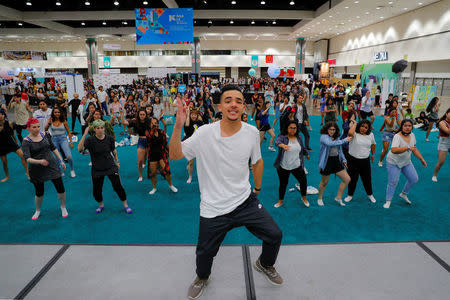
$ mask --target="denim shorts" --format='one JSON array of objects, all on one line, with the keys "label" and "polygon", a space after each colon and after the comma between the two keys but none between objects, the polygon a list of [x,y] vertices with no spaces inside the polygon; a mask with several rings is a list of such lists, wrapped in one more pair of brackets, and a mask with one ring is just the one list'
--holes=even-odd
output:
[{"label": "denim shorts", "polygon": [[145,138],[139,137],[137,147],[139,149],[147,149],[148,147],[148,143],[147,138]]},{"label": "denim shorts", "polygon": [[395,134],[396,133],[392,132],[384,131],[382,135],[382,141],[385,142],[392,142],[393,138]]},{"label": "denim shorts", "polygon": [[450,137],[444,137],[440,136],[439,139],[438,150],[441,151],[450,152]]}]

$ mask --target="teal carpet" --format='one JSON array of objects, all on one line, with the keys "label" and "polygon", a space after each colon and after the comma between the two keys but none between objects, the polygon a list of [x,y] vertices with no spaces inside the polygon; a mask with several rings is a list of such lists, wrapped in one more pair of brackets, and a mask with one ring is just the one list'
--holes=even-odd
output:
[{"label": "teal carpet", "polygon": [[[171,163],[174,184],[179,190],[178,194],[171,193],[165,180],[158,176],[158,192],[152,196],[147,193],[151,188],[150,181],[137,182],[136,146],[118,147],[119,156],[122,168],[120,172],[130,205],[135,212],[128,216],[106,178],[104,188],[104,196],[106,208],[99,216],[95,214],[96,203],[92,196],[89,160],[89,156],[83,156],[73,149],[77,178],[71,179],[67,170],[64,179],[67,195],[68,218],[63,219],[60,214],[59,204],[53,185],[47,181],[41,216],[37,221],[30,221],[34,210],[34,190],[32,184],[27,181],[18,157],[13,154],[8,154],[11,180],[0,184],[0,243],[81,243],[104,244],[195,244],[198,236],[199,206],[198,180],[195,174],[192,184],[187,184],[186,160]],[[267,150],[268,140],[263,145],[264,171],[262,189],[259,199],[272,215],[282,230],[284,244],[388,241],[450,240],[450,165],[449,158],[439,174],[439,183],[434,183],[430,180],[437,160],[437,132],[431,133],[431,142],[425,143],[425,132],[415,129],[419,148],[429,165],[424,169],[416,158],[412,159],[419,173],[419,183],[413,187],[410,196],[413,205],[408,205],[397,196],[406,179],[402,176],[390,209],[383,208],[387,179],[387,169],[372,165],[374,193],[377,203],[372,205],[366,197],[360,181],[353,201],[342,208],[333,200],[340,180],[332,176],[324,195],[324,207],[317,207],[317,195],[308,196],[311,206],[307,208],[303,206],[298,192],[286,193],[284,207],[276,209],[272,206],[278,199],[278,179],[273,164],[276,154]],[[307,184],[317,187],[320,181],[318,164],[320,117],[312,116],[311,145],[314,151],[306,165],[309,172]],[[258,240],[243,228],[232,230],[227,236],[225,244],[259,244]],[[381,154],[381,135],[379,130],[383,118],[377,117],[375,124],[377,145],[376,158]],[[291,175],[289,188],[296,184],[295,179]]]}]

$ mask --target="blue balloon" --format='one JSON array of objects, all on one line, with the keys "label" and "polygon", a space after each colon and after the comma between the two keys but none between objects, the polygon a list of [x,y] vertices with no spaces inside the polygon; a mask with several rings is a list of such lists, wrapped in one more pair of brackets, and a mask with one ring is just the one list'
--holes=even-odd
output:
[{"label": "blue balloon", "polygon": [[279,76],[281,72],[280,68],[277,66],[275,66],[271,65],[268,69],[268,74],[271,78],[275,78]]},{"label": "blue balloon", "polygon": [[255,69],[251,69],[253,68],[249,69],[248,74],[253,77],[253,75],[254,77],[256,73]]}]

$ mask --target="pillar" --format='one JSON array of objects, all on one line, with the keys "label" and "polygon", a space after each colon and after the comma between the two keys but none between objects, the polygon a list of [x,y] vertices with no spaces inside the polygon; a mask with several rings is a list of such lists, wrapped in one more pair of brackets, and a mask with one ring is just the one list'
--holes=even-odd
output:
[{"label": "pillar", "polygon": [[302,74],[304,73],[305,65],[305,48],[306,50],[305,43],[306,45],[305,38],[301,37],[296,39],[296,48],[295,67],[295,74]]},{"label": "pillar", "polygon": [[92,77],[94,74],[98,74],[99,70],[98,63],[99,62],[98,57],[98,48],[97,43],[95,38],[87,38],[86,41],[87,65],[88,63],[88,77]]},{"label": "pillar", "polygon": [[201,60],[200,59],[201,55],[200,46],[200,40],[198,37],[194,37],[194,41],[192,45],[191,51],[192,61],[192,73],[198,73],[200,76],[200,64]]}]

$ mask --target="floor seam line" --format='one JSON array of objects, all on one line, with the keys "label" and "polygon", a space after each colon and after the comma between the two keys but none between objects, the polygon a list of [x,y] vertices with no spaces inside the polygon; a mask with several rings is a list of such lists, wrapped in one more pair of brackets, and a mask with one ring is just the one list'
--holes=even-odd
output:
[{"label": "floor seam line", "polygon": [[46,274],[53,266],[62,256],[67,250],[70,246],[71,245],[63,245],[57,252],[41,269],[31,280],[14,298],[14,299],[21,300],[19,299],[24,299],[29,293],[38,283]]},{"label": "floor seam line", "polygon": [[248,245],[244,245],[242,246],[242,250],[244,265],[244,270],[246,286],[247,300],[256,300],[256,295],[254,282],[253,273],[250,254],[249,247]]},{"label": "floor seam line", "polygon": [[420,247],[429,255],[438,263],[448,272],[450,273],[450,266],[434,252],[423,243],[421,242],[417,242],[416,244]]}]

